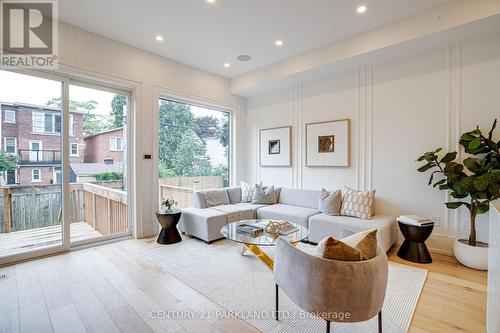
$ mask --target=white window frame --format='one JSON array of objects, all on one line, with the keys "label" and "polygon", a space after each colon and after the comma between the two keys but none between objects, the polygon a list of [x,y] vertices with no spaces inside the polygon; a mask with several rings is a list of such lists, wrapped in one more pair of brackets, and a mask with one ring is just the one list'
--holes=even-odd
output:
[{"label": "white window frame", "polygon": [[[42,134],[46,134],[59,135],[62,133],[62,122],[63,122],[61,113],[55,112],[32,111],[32,133]],[[51,117],[52,129],[52,131],[46,131],[45,126],[45,118],[48,113]],[[56,115],[59,115],[61,118],[61,131],[59,132],[56,131]],[[35,126],[36,120],[35,122],[36,117],[40,121],[42,126],[36,127]],[[70,126],[70,136],[72,136],[72,130]],[[70,115],[70,117],[70,122],[72,119]]]},{"label": "white window frame", "polygon": [[[124,147],[123,146],[123,139],[124,138],[120,137],[111,136],[110,139],[110,146],[109,150],[111,151],[115,151],[122,152]],[[121,140],[120,141],[120,147],[117,147],[117,139]]]},{"label": "white window frame", "polygon": [[[45,133],[45,114],[44,112],[36,111],[32,111],[32,127],[31,129],[33,133],[41,133],[41,134]],[[41,125],[43,126],[35,126],[36,123],[40,121],[41,119]]]},{"label": "white window frame", "polygon": [[[79,151],[79,144],[77,143],[70,143],[70,157],[78,157],[80,156]],[[76,145],[76,154],[73,154],[73,145]]]},{"label": "white window frame", "polygon": [[[13,110],[8,109],[4,110],[4,123],[16,123],[16,111],[14,110]],[[13,120],[7,120],[7,114],[9,114],[13,115]]]},{"label": "white window frame", "polygon": [[[34,183],[38,183],[42,182],[42,178],[41,169],[39,168],[32,168],[31,171],[31,182]],[[35,179],[35,171],[38,171],[38,179]]]},{"label": "white window frame", "polygon": [[5,137],[4,140],[4,152],[9,153],[9,152],[7,150],[7,140],[10,139],[14,139],[14,153],[10,153],[11,154],[17,154],[17,138],[13,137]]}]

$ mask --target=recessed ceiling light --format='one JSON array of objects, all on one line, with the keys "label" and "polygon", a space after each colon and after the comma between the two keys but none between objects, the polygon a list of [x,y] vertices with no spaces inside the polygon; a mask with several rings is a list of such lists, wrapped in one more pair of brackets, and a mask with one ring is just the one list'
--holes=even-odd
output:
[{"label": "recessed ceiling light", "polygon": [[158,35],[155,37],[156,41],[160,42],[164,41],[164,37],[160,35]]},{"label": "recessed ceiling light", "polygon": [[361,14],[366,12],[367,8],[365,5],[361,5],[357,7],[357,13]]},{"label": "recessed ceiling light", "polygon": [[206,0],[206,2],[210,4],[214,4],[215,2],[215,0]]},{"label": "recessed ceiling light", "polygon": [[275,43],[276,46],[282,46],[284,44],[282,40],[276,40]]},{"label": "recessed ceiling light", "polygon": [[224,67],[226,68],[230,68],[230,64],[228,63],[224,63]]}]

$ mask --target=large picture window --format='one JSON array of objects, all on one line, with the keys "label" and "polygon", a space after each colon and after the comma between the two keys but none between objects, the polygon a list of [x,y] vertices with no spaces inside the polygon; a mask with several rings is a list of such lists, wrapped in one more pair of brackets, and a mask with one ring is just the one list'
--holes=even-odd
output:
[{"label": "large picture window", "polygon": [[229,161],[230,143],[230,113],[224,111],[163,99],[159,99],[159,159],[160,199],[173,198],[179,208],[192,206],[192,195],[186,194],[196,189],[213,188],[229,186],[230,182],[230,165]]}]

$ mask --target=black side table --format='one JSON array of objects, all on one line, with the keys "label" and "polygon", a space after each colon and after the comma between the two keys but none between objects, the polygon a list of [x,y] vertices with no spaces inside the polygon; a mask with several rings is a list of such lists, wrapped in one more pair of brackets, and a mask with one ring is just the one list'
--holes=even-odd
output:
[{"label": "black side table", "polygon": [[425,244],[425,242],[432,232],[434,225],[422,226],[417,226],[403,223],[398,221],[399,228],[405,239],[397,254],[402,259],[418,263],[432,263],[432,258]]},{"label": "black side table", "polygon": [[162,210],[157,211],[156,214],[158,220],[162,228],[158,237],[157,243],[162,244],[173,244],[182,241],[182,239],[177,228],[177,224],[180,219],[181,215],[181,211],[178,209],[173,209],[169,212]]}]

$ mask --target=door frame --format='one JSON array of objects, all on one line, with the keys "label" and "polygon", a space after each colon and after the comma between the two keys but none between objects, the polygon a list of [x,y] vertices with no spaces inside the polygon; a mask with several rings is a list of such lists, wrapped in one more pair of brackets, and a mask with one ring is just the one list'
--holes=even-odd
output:
[{"label": "door frame", "polygon": [[[30,162],[35,161],[39,161],[40,159],[40,151],[42,151],[42,161],[43,159],[43,141],[41,140],[29,140],[29,144],[28,142],[29,148],[29,160]],[[31,159],[32,147],[32,143],[38,143],[40,148],[36,154],[37,154],[38,159],[34,160]]]},{"label": "door frame", "polygon": [[[24,252],[7,255],[0,257],[0,267],[21,261],[33,259],[96,245],[104,244],[129,238],[137,237],[138,233],[142,234],[142,225],[137,222],[142,220],[141,213],[138,209],[138,197],[135,193],[136,182],[136,150],[137,140],[134,134],[137,115],[137,110],[142,92],[142,87],[140,83],[97,73],[59,64],[59,68],[50,70],[36,69],[1,69],[7,71],[61,82],[61,96],[63,100],[62,117],[61,140],[62,193],[64,193],[62,201],[62,244],[50,245]],[[70,211],[69,186],[70,176],[69,157],[70,153],[69,108],[69,88],[70,82],[77,82],[82,85],[94,86],[126,94],[128,98],[127,147],[127,180],[128,216],[129,230],[126,234],[108,235],[95,239],[86,240],[70,243]]]}]

